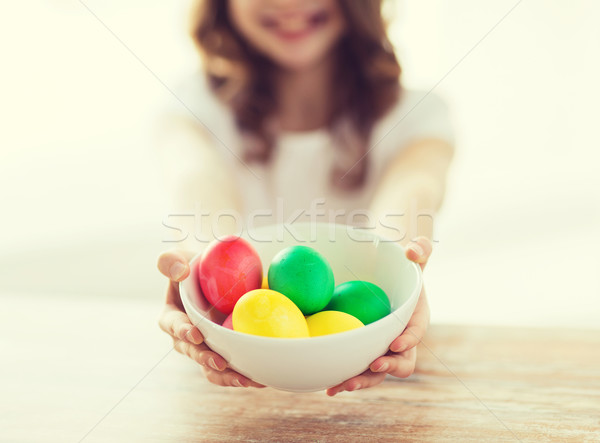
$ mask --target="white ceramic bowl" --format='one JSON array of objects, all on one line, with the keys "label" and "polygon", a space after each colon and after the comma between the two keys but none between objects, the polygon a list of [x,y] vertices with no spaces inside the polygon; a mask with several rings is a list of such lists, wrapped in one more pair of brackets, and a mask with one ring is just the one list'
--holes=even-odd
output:
[{"label": "white ceramic bowl", "polygon": [[378,357],[386,353],[391,342],[403,331],[415,308],[422,285],[421,271],[417,265],[406,259],[402,246],[383,239],[369,231],[342,225],[319,223],[293,224],[288,226],[276,225],[253,229],[250,235],[242,235],[258,250],[265,273],[272,258],[282,249],[294,245],[303,244],[318,250],[331,263],[336,284],[351,280],[366,280],[379,285],[390,298],[392,314],[364,327],[342,333],[318,337],[286,339],[255,336],[233,331],[219,325],[225,316],[210,306],[199,290],[196,262],[199,256],[192,261],[192,273],[180,286],[183,305],[192,322],[200,329],[208,346],[225,358],[233,369],[259,383],[282,390],[300,392],[323,390],[361,373]]}]

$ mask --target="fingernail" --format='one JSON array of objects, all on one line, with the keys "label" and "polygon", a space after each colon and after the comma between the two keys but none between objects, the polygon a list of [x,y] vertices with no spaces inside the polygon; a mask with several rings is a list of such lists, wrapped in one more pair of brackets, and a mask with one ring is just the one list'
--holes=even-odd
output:
[{"label": "fingernail", "polygon": [[403,352],[405,351],[407,346],[405,345],[399,345],[401,346],[397,346],[393,349],[391,349],[392,351],[398,353]]},{"label": "fingernail", "polygon": [[201,344],[202,342],[202,338],[197,336],[200,334],[198,330],[196,328],[192,328],[190,334],[190,338],[194,344]]},{"label": "fingernail", "polygon": [[244,386],[240,381],[239,379],[234,379],[232,383],[234,386],[239,387],[244,387]]},{"label": "fingernail", "polygon": [[389,367],[388,363],[384,363],[375,371],[378,372],[383,372],[387,371]]},{"label": "fingernail", "polygon": [[217,367],[216,363],[212,357],[208,359],[208,364],[212,369],[217,370],[219,370],[218,365]]},{"label": "fingernail", "polygon": [[422,248],[419,244],[415,243],[413,244],[412,244],[410,248],[419,256],[421,256],[425,253],[424,252]]},{"label": "fingernail", "polygon": [[170,267],[169,272],[171,279],[175,280],[179,280],[184,275],[186,270],[186,266],[182,263],[180,262],[176,262]]},{"label": "fingernail", "polygon": [[180,340],[186,340],[191,329],[188,327],[183,326],[179,331],[179,332],[178,336]]}]

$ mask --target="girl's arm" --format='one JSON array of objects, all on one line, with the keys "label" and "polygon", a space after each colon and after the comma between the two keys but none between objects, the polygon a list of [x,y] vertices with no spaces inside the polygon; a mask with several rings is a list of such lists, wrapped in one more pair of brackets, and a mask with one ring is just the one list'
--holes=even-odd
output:
[{"label": "girl's arm", "polygon": [[[207,347],[200,332],[191,322],[183,308],[179,291],[179,282],[187,278],[190,272],[189,261],[193,254],[207,244],[196,241],[196,235],[207,242],[236,228],[233,224],[216,226],[212,223],[213,217],[217,211],[239,208],[240,201],[231,173],[218,149],[195,121],[180,117],[168,117],[161,123],[159,137],[162,161],[171,193],[171,217],[167,216],[166,225],[172,227],[173,236],[186,239],[175,244],[176,248],[162,254],[158,260],[158,268],[170,281],[168,286],[165,307],[159,319],[159,327],[171,336],[176,350],[201,365],[209,381],[218,385],[244,387],[250,386],[263,387],[229,368],[225,359]],[[189,217],[175,214],[194,214]],[[221,217],[224,221],[230,217]],[[216,227],[218,232],[212,231]]]},{"label": "girl's arm", "polygon": [[[453,147],[447,142],[437,139],[423,139],[412,144],[405,148],[390,165],[385,173],[375,194],[371,208],[373,215],[399,231],[401,238],[400,243],[407,245],[409,241],[421,235],[432,240],[434,215],[441,205],[444,196],[447,172],[454,153]],[[376,224],[383,234],[389,235],[389,231],[384,232],[381,223]],[[404,214],[399,216],[393,214]]]},{"label": "girl's arm", "polygon": [[[386,225],[392,225],[405,235],[399,241],[406,246],[406,257],[419,264],[423,270],[432,251],[433,215],[443,201],[447,171],[453,155],[453,147],[442,140],[432,139],[424,139],[412,144],[402,151],[389,167],[384,176],[374,198],[372,209],[374,215],[385,221]],[[327,390],[327,394],[331,396],[345,390],[350,391],[367,388],[381,383],[387,374],[399,377],[408,377],[414,372],[417,357],[416,346],[421,340],[429,324],[430,313],[425,290],[423,289],[411,318],[402,334],[391,343],[389,352],[372,362],[368,370],[363,373]],[[390,214],[405,214],[401,217],[385,218]],[[388,234],[379,223],[377,225],[384,235]]]},{"label": "girl's arm", "polygon": [[202,248],[216,237],[232,233],[236,226],[230,217],[219,217],[220,226],[213,223],[213,216],[220,211],[239,214],[241,200],[236,187],[234,177],[223,155],[223,151],[202,127],[190,117],[175,115],[166,117],[160,122],[158,137],[161,160],[169,193],[169,206],[164,222],[169,229],[173,241],[184,239],[175,243],[175,247],[197,251]]}]

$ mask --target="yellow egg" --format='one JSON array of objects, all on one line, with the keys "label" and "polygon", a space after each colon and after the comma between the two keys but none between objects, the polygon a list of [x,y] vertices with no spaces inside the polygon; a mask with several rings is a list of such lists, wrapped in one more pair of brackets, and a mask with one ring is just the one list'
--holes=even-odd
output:
[{"label": "yellow egg", "polygon": [[268,275],[265,273],[263,277],[261,288],[262,289],[269,289],[268,280]]},{"label": "yellow egg", "polygon": [[306,318],[310,335],[312,337],[338,333],[354,329],[364,326],[362,322],[352,315],[343,312],[335,311],[321,311]]},{"label": "yellow egg", "polygon": [[234,330],[249,334],[269,337],[292,338],[305,338],[309,337],[307,322],[299,308],[288,298],[281,293],[267,289],[256,289],[245,294],[238,300],[234,308],[232,317]]}]

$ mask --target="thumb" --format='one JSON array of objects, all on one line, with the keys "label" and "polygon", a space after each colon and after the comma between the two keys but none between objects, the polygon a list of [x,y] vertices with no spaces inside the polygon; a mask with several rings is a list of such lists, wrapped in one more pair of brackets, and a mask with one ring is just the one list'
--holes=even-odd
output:
[{"label": "thumb", "polygon": [[159,256],[157,266],[160,272],[171,280],[178,282],[184,280],[188,276],[190,271],[189,264],[190,259],[195,255],[190,251],[180,250],[171,250],[163,253]]},{"label": "thumb", "polygon": [[406,248],[406,257],[410,260],[417,263],[423,271],[432,253],[433,247],[431,240],[423,236],[419,236],[408,244]]}]

